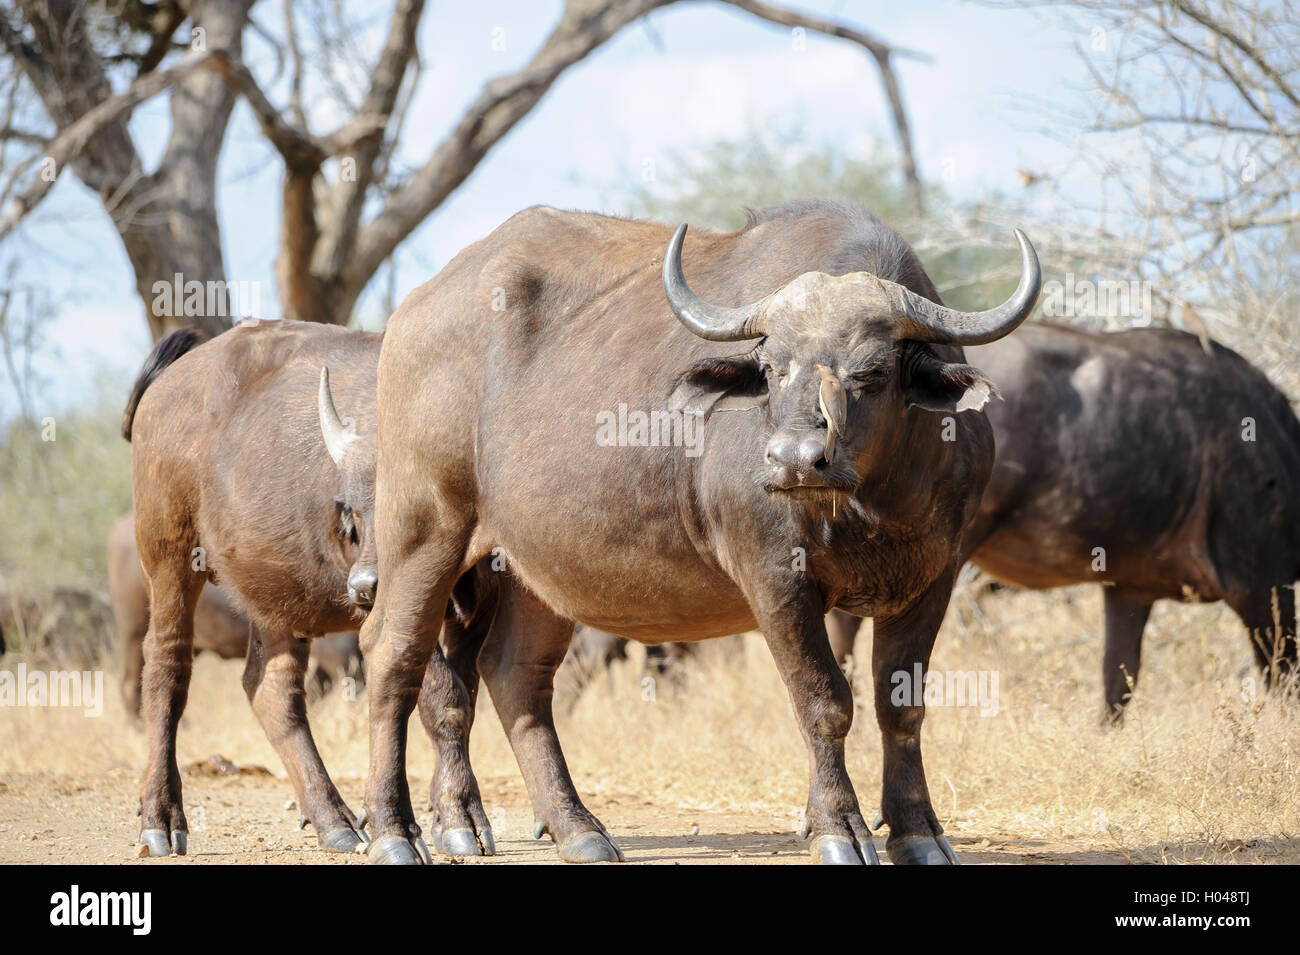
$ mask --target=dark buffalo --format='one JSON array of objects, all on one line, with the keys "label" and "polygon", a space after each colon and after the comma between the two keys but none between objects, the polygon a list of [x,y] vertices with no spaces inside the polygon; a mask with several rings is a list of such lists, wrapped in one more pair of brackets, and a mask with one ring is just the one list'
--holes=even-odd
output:
[{"label": "dark buffalo", "polygon": [[[132,442],[136,540],[151,599],[149,627],[144,640],[143,701],[150,746],[149,766],[141,788],[142,840],[153,856],[186,851],[187,832],[175,749],[177,725],[185,704],[193,655],[196,607],[205,584],[216,583],[257,628],[249,647],[243,683],[257,717],[286,766],[300,806],[325,848],[347,852],[364,840],[319,757],[307,720],[304,689],[309,637],[356,629],[377,583],[373,532],[375,375],[381,336],[310,323],[246,322],[200,346],[192,332],[177,332],[160,342],[144,366],[128,405],[122,433]],[[335,399],[354,423],[346,426],[335,409]]]},{"label": "dark buffalo", "polygon": [[[884,757],[882,808],[891,858],[900,863],[956,861],[930,802],[919,748],[923,706],[891,703],[891,674],[926,666],[993,457],[992,431],[979,409],[996,389],[956,346],[992,341],[1016,329],[1033,308],[1041,274],[1032,248],[1021,234],[1022,279],[1009,301],[985,313],[946,310],[912,249],[880,220],[852,205],[803,201],[757,214],[738,233],[692,235],[656,224],[534,207],[457,256],[440,275],[411,294],[389,322],[380,360],[376,531],[380,561],[380,595],[361,633],[369,674],[371,751],[365,807],[376,828],[371,861],[419,861],[420,852],[405,774],[405,728],[454,583],[489,554],[502,563],[495,614],[482,652],[445,641],[463,679],[476,658],[526,780],[540,834],[549,834],[567,861],[606,861],[623,857],[602,825],[582,804],[565,765],[551,715],[552,682],[577,622],[645,642],[694,641],[761,628],[787,687],[811,755],[806,823],[815,860],[874,863],[877,855],[844,764],[844,739],[854,714],[850,688],[830,651],[822,614],[836,606],[876,618],[873,668]],[[826,365],[847,391],[845,419],[834,423],[839,451],[828,459],[816,364]],[[658,423],[658,439],[626,418],[630,409]]]},{"label": "dark buffalo", "polygon": [[[136,545],[133,515],[127,514],[115,524],[108,537],[108,575],[110,599],[122,666],[122,692],[124,706],[129,715],[139,716],[144,642],[149,620],[148,594]],[[209,584],[202,590],[194,611],[194,650],[211,652],[224,659],[244,658],[255,627],[227,598],[221,588]],[[314,666],[307,678],[307,686],[323,692],[346,677],[358,678],[361,674],[361,660],[357,635],[353,632],[330,635],[311,642],[311,656]]]},{"label": "dark buffalo", "polygon": [[[110,602],[101,593],[61,586],[48,591],[0,590],[0,656],[8,649],[31,655],[43,653],[66,665],[89,668],[98,666],[103,654],[111,648],[112,616]],[[15,640],[12,644],[6,644],[6,632]],[[77,634],[81,639],[67,640],[69,634]]]},{"label": "dark buffalo", "polygon": [[[627,660],[627,639],[580,625],[575,630],[566,659],[574,677],[575,691],[589,683],[594,675],[607,669],[615,660]],[[694,654],[695,645],[690,643],[665,642],[647,645],[643,675],[653,678],[667,677],[676,679],[683,674],[683,662]]]},{"label": "dark buffalo", "polygon": [[[1233,351],[1215,343],[1207,355],[1198,338],[1178,331],[1155,329],[1094,333],[1048,325],[1029,325],[1012,338],[971,350],[969,356],[997,381],[1005,400],[986,409],[996,436],[996,463],[968,541],[976,564],[998,579],[1035,590],[1082,583],[1104,584],[1105,636],[1103,679],[1107,720],[1119,719],[1138,676],[1143,629],[1155,600],[1226,601],[1244,622],[1257,661],[1269,683],[1287,682],[1297,669],[1294,583],[1300,574],[1300,423],[1286,398],[1261,373]],[[836,653],[851,651],[859,620],[837,612],[830,628]]]}]

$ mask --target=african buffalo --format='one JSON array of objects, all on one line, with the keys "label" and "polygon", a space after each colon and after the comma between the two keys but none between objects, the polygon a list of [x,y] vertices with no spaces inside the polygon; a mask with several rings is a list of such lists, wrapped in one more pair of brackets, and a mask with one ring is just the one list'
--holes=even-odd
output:
[{"label": "african buffalo", "polygon": [[[1106,720],[1119,720],[1138,675],[1143,630],[1154,600],[1226,601],[1245,624],[1257,661],[1270,683],[1284,682],[1297,671],[1295,581],[1300,575],[1300,423],[1284,395],[1240,355],[1216,343],[1207,352],[1197,337],[1164,328],[1097,333],[1041,324],[1025,326],[1015,337],[970,350],[969,356],[997,381],[1005,400],[987,408],[997,445],[994,471],[967,539],[977,565],[998,579],[1035,590],[1091,582],[1104,584],[1105,640],[1103,675]],[[830,629],[836,654],[850,652],[860,620],[836,611]]]},{"label": "african buffalo", "polygon": [[[136,545],[133,515],[127,514],[115,524],[108,537],[108,571],[109,591],[120,657],[123,665],[122,690],[124,707],[129,715],[139,716],[144,641],[148,626],[148,595]],[[224,659],[245,658],[254,628],[250,621],[233,606],[220,588],[209,584],[202,590],[194,611],[194,652],[209,651]],[[333,634],[311,642],[312,671],[307,678],[307,685],[323,692],[346,677],[358,677],[361,673],[361,659],[356,632]]]},{"label": "african buffalo", "polygon": [[[588,683],[593,675],[608,668],[615,660],[627,660],[627,639],[585,626],[575,627],[567,659],[574,673],[577,690]],[[647,645],[643,675],[655,678],[681,675],[683,662],[694,653],[695,645],[690,643],[665,642]]]},{"label": "african buffalo", "polygon": [[[60,585],[49,590],[8,590],[0,579],[0,655],[11,649],[30,655],[44,653],[66,666],[89,668],[97,667],[102,653],[110,647],[112,631],[112,616],[110,602],[101,593]],[[7,645],[6,632],[16,640]],[[75,633],[78,639],[67,639]]]},{"label": "african buffalo", "polygon": [[[481,651],[444,640],[449,655],[480,667],[525,779],[538,825],[567,861],[614,861],[623,857],[602,825],[582,804],[565,765],[552,719],[552,682],[577,622],[648,643],[703,640],[760,627],[787,687],[810,752],[811,776],[805,823],[814,860],[848,864],[879,861],[844,764],[844,740],[854,712],[851,691],[829,648],[822,614],[836,606],[876,618],[873,667],[884,756],[882,815],[891,828],[887,849],[895,863],[956,862],[930,801],[919,748],[923,706],[891,703],[891,673],[926,666],[994,454],[991,428],[980,410],[996,388],[955,346],[988,342],[1012,332],[1032,311],[1041,280],[1037,257],[1020,232],[1021,280],[1008,302],[982,313],[946,309],[910,246],[877,218],[853,205],[804,200],[756,213],[739,233],[686,236],[686,228],[538,208],[524,211],[458,255],[438,276],[410,294],[388,323],[380,359],[376,532],[380,566],[378,598],[361,634],[368,661],[371,753],[365,802],[374,830],[370,861],[419,862],[422,854],[405,773],[405,730],[449,595],[460,576],[490,554],[502,562],[494,619]],[[843,422],[821,418],[817,364],[826,365],[847,391]],[[827,453],[827,424],[836,427],[838,452]]]},{"label": "african buffalo", "polygon": [[[186,699],[193,654],[196,609],[205,583],[219,584],[232,602],[256,625],[243,681],[253,709],[288,770],[301,809],[326,849],[349,851],[365,840],[322,764],[307,722],[304,689],[309,637],[356,629],[377,583],[373,532],[375,375],[381,336],[322,325],[288,322],[245,322],[202,345],[193,331],[176,332],[159,342],[140,373],[126,410],[123,433],[132,443],[136,542],[151,596],[142,685],[151,756],[141,792],[143,841],[152,856],[186,852],[187,833],[175,747],[177,727]],[[354,423],[346,426],[335,408],[335,398]]]}]

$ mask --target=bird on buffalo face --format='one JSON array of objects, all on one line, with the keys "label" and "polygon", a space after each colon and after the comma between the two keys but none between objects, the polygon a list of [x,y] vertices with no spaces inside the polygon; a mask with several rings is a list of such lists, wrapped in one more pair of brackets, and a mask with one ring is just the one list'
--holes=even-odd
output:
[{"label": "bird on buffalo face", "polygon": [[817,364],[816,369],[821,375],[818,398],[820,410],[826,422],[827,435],[825,445],[825,458],[828,463],[832,463],[835,455],[836,438],[842,427],[847,415],[847,398],[845,388],[833,371],[825,365]]},{"label": "bird on buffalo face", "polygon": [[[826,435],[824,456],[828,465],[834,462],[837,436],[842,428],[847,416],[847,397],[845,388],[833,371],[825,365],[818,364],[814,366],[821,376],[818,395],[819,408],[826,423]],[[836,516],[838,494],[832,500],[832,517]]]}]

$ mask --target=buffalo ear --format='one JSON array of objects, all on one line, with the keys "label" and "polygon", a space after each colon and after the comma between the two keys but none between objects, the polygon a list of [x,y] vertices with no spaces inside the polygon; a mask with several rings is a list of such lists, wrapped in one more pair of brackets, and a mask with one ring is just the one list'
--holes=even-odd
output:
[{"label": "buffalo ear", "polygon": [[766,378],[759,365],[756,354],[752,351],[742,355],[708,359],[693,365],[680,375],[675,383],[668,402],[669,409],[688,411],[707,416],[716,407],[740,408],[761,407],[767,400]]},{"label": "buffalo ear", "polygon": [[959,363],[946,362],[928,349],[918,350],[905,365],[903,384],[907,406],[935,412],[961,412],[982,409],[988,401],[1001,396],[994,382],[973,366]]}]

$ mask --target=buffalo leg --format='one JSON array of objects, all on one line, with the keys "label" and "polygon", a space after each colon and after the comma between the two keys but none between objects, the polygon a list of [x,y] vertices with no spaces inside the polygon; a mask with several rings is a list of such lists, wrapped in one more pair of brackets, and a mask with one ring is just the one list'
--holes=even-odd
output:
[{"label": "buffalo leg", "polygon": [[308,640],[300,640],[288,631],[264,631],[259,628],[250,641],[243,679],[244,688],[256,717],[287,770],[302,813],[311,823],[322,848],[333,851],[350,852],[366,840],[356,831],[356,821],[331,780],[315,745],[307,718],[305,683],[310,648]]},{"label": "buffalo leg", "polygon": [[[373,838],[367,851],[369,862],[389,864],[414,864],[431,861],[412,807],[406,771],[407,722],[416,705],[429,667],[444,668],[448,665],[437,643],[445,612],[469,538],[469,524],[454,522],[454,515],[443,514],[444,520],[435,522],[441,533],[416,540],[403,538],[410,527],[400,514],[386,514],[380,497],[380,587],[376,602],[361,631],[361,647],[367,659],[367,689],[369,713],[369,763],[364,812],[373,828]],[[383,533],[386,525],[395,531],[390,539]]]},{"label": "buffalo leg", "polygon": [[774,594],[756,592],[750,599],[756,618],[791,699],[810,756],[811,778],[802,834],[811,837],[810,851],[814,860],[823,864],[879,864],[869,828],[864,820],[845,765],[844,742],[854,714],[851,687],[835,659],[827,637],[820,595],[805,580],[782,581]]},{"label": "buffalo leg", "polygon": [[147,621],[141,621],[142,626],[125,625],[119,622],[117,626],[120,652],[123,663],[122,686],[123,705],[128,716],[139,719],[141,711],[142,678],[144,663],[144,642],[147,631]]},{"label": "buffalo leg", "polygon": [[[916,603],[899,615],[875,619],[872,664],[877,721],[882,734],[883,770],[881,817],[891,828],[886,848],[894,864],[941,864],[958,862],[932,808],[921,755],[921,730],[924,717],[924,677],[937,632],[947,607],[953,577],[949,575],[934,584]],[[918,671],[922,678],[919,686],[916,682]]]},{"label": "buffalo leg", "polygon": [[493,835],[470,764],[469,741],[475,714],[479,682],[478,657],[492,622],[491,614],[479,614],[467,625],[451,618],[444,625],[442,640],[445,649],[446,666],[427,666],[418,702],[421,720],[435,748],[436,764],[430,788],[429,805],[435,814],[433,838],[435,849],[451,856],[494,855],[495,849]]},{"label": "buffalo leg", "polygon": [[1103,718],[1103,724],[1117,724],[1122,721],[1124,710],[1132,695],[1139,674],[1143,633],[1154,601],[1149,597],[1112,587],[1104,587],[1105,648],[1103,666],[1103,684],[1106,709]]},{"label": "buffalo leg", "polygon": [[1297,671],[1297,637],[1295,591],[1291,583],[1256,589],[1239,599],[1230,600],[1231,605],[1245,625],[1259,666],[1263,671],[1266,685],[1271,687],[1285,684]]},{"label": "buffalo leg", "polygon": [[193,614],[205,577],[191,570],[186,552],[172,553],[163,548],[147,557],[142,547],[142,558],[149,561],[145,568],[151,595],[151,613],[143,651],[142,693],[149,750],[148,766],[141,788],[141,842],[152,856],[183,855],[187,853],[188,828],[182,801],[182,787],[176,752],[177,728],[186,703],[193,661]]},{"label": "buffalo leg", "polygon": [[523,587],[503,585],[499,608],[488,640],[479,659],[482,673],[526,783],[535,815],[535,838],[550,834],[564,862],[622,862],[624,856],[600,821],[582,803],[569,772],[555,730],[552,711],[554,676],[564,657],[573,632],[573,623],[558,617]]},{"label": "buffalo leg", "polygon": [[861,618],[840,610],[834,610],[824,618],[831,650],[840,666],[844,666],[854,653],[855,644],[862,622]]}]

